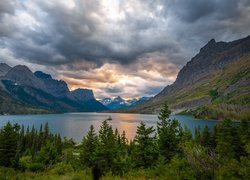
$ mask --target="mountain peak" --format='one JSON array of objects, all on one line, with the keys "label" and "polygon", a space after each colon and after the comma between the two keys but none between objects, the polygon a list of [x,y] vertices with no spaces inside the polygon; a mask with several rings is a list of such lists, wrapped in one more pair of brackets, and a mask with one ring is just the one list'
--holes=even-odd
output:
[{"label": "mountain peak", "polygon": [[5,76],[7,73],[11,68],[10,66],[5,63],[0,63],[0,76]]},{"label": "mountain peak", "polygon": [[35,87],[39,89],[44,89],[44,85],[32,72],[27,66],[23,65],[17,65],[8,71],[8,73],[4,76],[8,79],[21,85],[33,87]]},{"label": "mountain peak", "polygon": [[216,43],[215,39],[212,38],[210,41],[209,40],[207,44],[212,44]]},{"label": "mountain peak", "polygon": [[117,102],[124,101],[120,96],[119,96],[118,96],[114,98],[114,101],[119,101]]},{"label": "mountain peak", "polygon": [[[217,44],[219,44],[214,40],[216,39],[212,39],[209,41],[208,42],[205,46],[200,49],[200,53],[209,53],[215,49],[217,48]],[[223,43],[222,41],[221,43]]]},{"label": "mountain peak", "polygon": [[4,63],[0,63],[0,67],[3,67],[1,66],[6,67],[12,68],[8,65],[9,64]]},{"label": "mountain peak", "polygon": [[18,65],[12,68],[13,71],[20,71],[25,72],[32,73],[32,72],[27,66],[23,65]]},{"label": "mountain peak", "polygon": [[36,71],[34,74],[35,76],[41,79],[52,79],[52,76],[41,71]]}]

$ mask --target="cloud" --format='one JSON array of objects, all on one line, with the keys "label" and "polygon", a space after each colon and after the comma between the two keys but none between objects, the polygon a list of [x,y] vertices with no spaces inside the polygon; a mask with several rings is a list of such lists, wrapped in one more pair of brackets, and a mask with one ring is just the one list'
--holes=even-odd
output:
[{"label": "cloud", "polygon": [[81,87],[94,88],[98,97],[113,95],[136,96],[142,94],[153,95],[157,93],[165,86],[174,81],[179,69],[197,53],[201,47],[213,37],[218,41],[228,41],[248,36],[250,27],[250,4],[248,0],[212,0],[208,1],[186,0],[140,0],[136,1],[130,0],[119,0],[115,1],[107,0],[70,0],[66,1],[56,0],[1,0],[0,5],[0,54],[1,60],[12,65],[19,63],[28,65],[34,70],[41,68],[57,77],[62,78],[69,82],[71,88]]}]

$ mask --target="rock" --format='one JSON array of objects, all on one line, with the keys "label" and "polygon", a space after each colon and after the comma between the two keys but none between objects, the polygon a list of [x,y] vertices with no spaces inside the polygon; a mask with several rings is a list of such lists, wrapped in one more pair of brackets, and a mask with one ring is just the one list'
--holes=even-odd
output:
[{"label": "rock", "polygon": [[231,42],[225,43],[227,42],[217,42],[212,38],[205,46],[201,48],[199,53],[194,57],[182,68],[178,74],[175,82],[171,85],[167,86],[158,94],[153,98],[153,101],[157,101],[163,97],[171,94],[171,93],[184,88],[193,84],[203,79],[212,74],[216,71],[220,71],[224,69],[228,64],[241,56],[250,52],[250,35],[248,37],[238,40]]},{"label": "rock", "polygon": [[95,98],[92,90],[88,89],[84,89],[78,88],[78,89],[71,91],[70,91],[68,96],[72,99],[77,100],[75,101],[82,102],[92,100],[94,99],[95,101]]},{"label": "rock", "polygon": [[69,90],[67,85],[65,81],[61,80],[56,80],[51,77],[52,76],[41,71],[36,71],[34,74],[35,76],[44,82],[45,86],[45,91],[50,94],[56,97],[61,97],[59,98],[67,97]]},{"label": "rock", "polygon": [[33,87],[37,89],[45,90],[45,86],[43,82],[35,76],[29,68],[23,65],[17,65],[8,71],[8,73],[3,77],[6,79],[10,80],[19,85],[31,87]]}]

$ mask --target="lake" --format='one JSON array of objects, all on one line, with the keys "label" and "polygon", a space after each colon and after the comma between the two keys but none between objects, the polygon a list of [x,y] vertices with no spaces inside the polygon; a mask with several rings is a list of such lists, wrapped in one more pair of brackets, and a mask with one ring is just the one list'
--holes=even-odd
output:
[{"label": "lake", "polygon": [[[128,139],[132,139],[135,135],[136,129],[140,122],[145,122],[147,126],[152,126],[156,127],[158,118],[157,119],[157,115],[131,114],[113,113],[114,114],[106,113],[67,113],[63,114],[56,114],[34,115],[12,115],[0,116],[0,127],[4,126],[8,122],[22,124],[26,127],[34,125],[35,128],[39,130],[41,124],[48,122],[51,132],[56,133],[60,133],[62,137],[72,138],[79,143],[88,131],[91,124],[94,125],[96,131],[98,131],[103,120],[107,119],[110,115],[112,117],[112,121],[108,121],[113,127],[118,129],[121,134],[124,129],[126,131],[126,135]],[[195,119],[191,116],[177,115],[173,115],[169,118],[177,118],[183,127],[185,126],[193,132],[196,126],[203,127],[207,125],[208,127],[212,127],[219,121],[211,120],[199,120]]]}]

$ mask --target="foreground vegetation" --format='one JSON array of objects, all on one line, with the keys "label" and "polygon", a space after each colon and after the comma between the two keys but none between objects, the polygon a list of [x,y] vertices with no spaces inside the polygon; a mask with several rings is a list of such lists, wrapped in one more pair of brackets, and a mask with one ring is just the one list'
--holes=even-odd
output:
[{"label": "foreground vegetation", "polygon": [[71,139],[61,139],[60,135],[49,133],[48,123],[38,131],[33,127],[25,130],[23,126],[8,124],[0,130],[0,179],[97,179],[102,176],[102,179],[201,179],[248,179],[250,171],[250,132],[249,119],[246,119],[235,125],[229,120],[221,121],[213,130],[206,127],[203,129],[197,127],[194,136],[187,129],[183,129],[178,121],[169,119],[170,112],[166,104],[159,114],[159,119],[156,130],[152,127],[148,127],[143,122],[138,126],[135,138],[129,142],[124,131],[120,135],[117,130],[113,131],[112,126],[105,120],[97,134],[92,125],[87,135],[83,138],[82,142],[79,146]]}]

